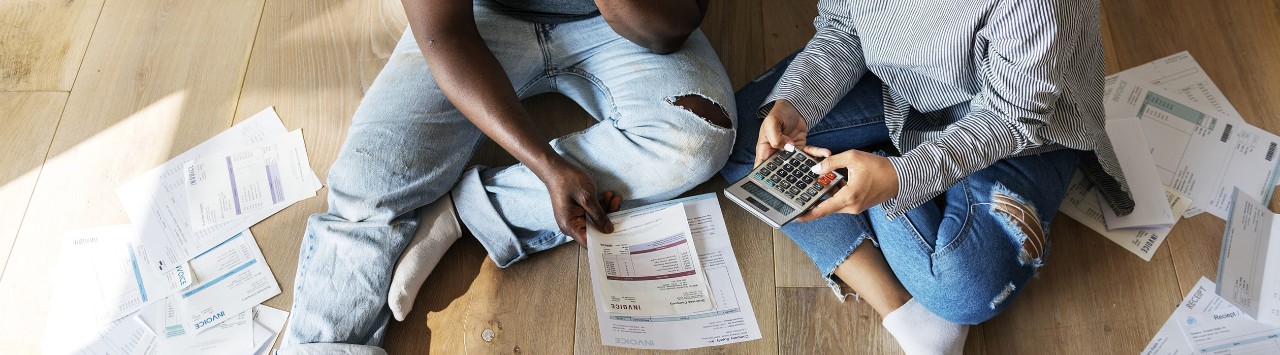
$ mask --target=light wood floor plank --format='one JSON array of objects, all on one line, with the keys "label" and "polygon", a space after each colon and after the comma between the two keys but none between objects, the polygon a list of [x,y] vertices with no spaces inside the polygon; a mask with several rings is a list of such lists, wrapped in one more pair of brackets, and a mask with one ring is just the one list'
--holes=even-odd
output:
[{"label": "light wood floor plank", "polygon": [[0,121],[0,151],[9,153],[0,155],[0,275],[2,275],[12,247],[39,175],[57,124],[61,116],[68,94],[63,92],[0,92],[0,112],[7,112],[8,117]]},{"label": "light wood floor plank", "polygon": [[1019,354],[1023,353],[1060,354],[1137,353],[1143,348],[1166,319],[1181,298],[1168,248],[1159,251],[1149,263],[1067,217],[1060,215],[1052,223],[1050,238],[1051,248],[1038,277],[1031,281],[1003,314],[983,324],[987,352],[993,354]]},{"label": "light wood floor plank", "polygon": [[0,74],[0,91],[23,91],[46,90],[67,91],[71,89],[103,4],[104,0],[69,1],[63,0],[17,0],[0,3]]},{"label": "light wood floor plank", "polygon": [[44,331],[50,290],[47,270],[57,260],[62,232],[69,229],[128,223],[113,190],[120,184],[229,127],[262,5],[260,1],[225,2],[133,0],[109,2],[102,10],[102,20],[97,24],[95,40],[89,46],[75,90],[71,92],[44,166],[0,285],[0,304],[6,305],[5,320],[0,326],[0,346],[6,353],[36,353]]}]

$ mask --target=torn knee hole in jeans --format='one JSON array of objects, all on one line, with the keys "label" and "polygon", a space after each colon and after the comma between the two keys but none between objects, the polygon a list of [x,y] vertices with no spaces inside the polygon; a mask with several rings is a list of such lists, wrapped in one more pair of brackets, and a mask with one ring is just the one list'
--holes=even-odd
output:
[{"label": "torn knee hole in jeans", "polygon": [[669,99],[668,102],[672,104],[680,107],[702,118],[710,123],[723,128],[732,128],[732,121],[724,107],[702,95],[696,94],[686,94]]},{"label": "torn knee hole in jeans", "polygon": [[1022,265],[1029,265],[1037,269],[1042,263],[1042,259],[1046,246],[1046,234],[1037,212],[1034,207],[1022,201],[1020,197],[1011,193],[997,192],[992,195],[992,203],[993,211],[997,214],[1006,218],[1009,233],[1015,237],[1021,246],[1019,260]]}]

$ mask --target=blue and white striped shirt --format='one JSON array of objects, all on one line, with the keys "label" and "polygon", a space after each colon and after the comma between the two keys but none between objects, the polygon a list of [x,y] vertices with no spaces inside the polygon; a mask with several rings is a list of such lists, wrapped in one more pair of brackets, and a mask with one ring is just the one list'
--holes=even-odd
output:
[{"label": "blue and white striped shirt", "polygon": [[889,158],[899,177],[899,193],[881,206],[894,217],[929,200],[972,173],[1005,158],[1069,148],[1096,152],[1082,156],[1081,164],[1113,209],[1122,216],[1132,211],[1133,203],[1104,128],[1103,97],[1104,67],[1100,35],[1098,0],[958,0],[819,0],[819,16],[814,21],[817,33],[791,63],[759,113],[766,114],[775,100],[786,99],[803,115],[809,127],[814,127],[869,70],[884,82],[885,121],[894,144],[903,155]]}]

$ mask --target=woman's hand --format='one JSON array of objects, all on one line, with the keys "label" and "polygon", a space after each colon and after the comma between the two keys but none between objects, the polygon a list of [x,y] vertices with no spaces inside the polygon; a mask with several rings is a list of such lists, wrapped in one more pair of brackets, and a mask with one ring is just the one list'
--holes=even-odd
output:
[{"label": "woman's hand", "polygon": [[761,125],[756,150],[754,166],[758,166],[766,159],[772,155],[779,149],[784,149],[788,145],[801,148],[810,155],[826,157],[831,155],[830,151],[826,149],[806,146],[807,124],[802,115],[786,100],[777,100]]},{"label": "woman's hand", "polygon": [[812,171],[821,176],[838,169],[847,169],[846,179],[829,192],[830,198],[797,217],[797,221],[810,221],[834,213],[842,213],[857,214],[896,196],[899,188],[897,173],[888,159],[877,155],[856,150],[851,150],[830,157],[815,165]]}]

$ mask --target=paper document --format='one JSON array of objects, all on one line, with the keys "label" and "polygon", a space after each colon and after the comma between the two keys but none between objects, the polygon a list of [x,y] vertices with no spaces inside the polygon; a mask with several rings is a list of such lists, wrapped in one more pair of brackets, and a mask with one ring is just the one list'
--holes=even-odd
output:
[{"label": "paper document", "polygon": [[1131,229],[1170,228],[1179,216],[1173,215],[1161,180],[1143,131],[1142,122],[1136,117],[1108,119],[1105,128],[1111,141],[1135,204],[1134,210],[1126,216],[1117,216],[1111,208],[1102,208],[1103,216],[1108,230]]},{"label": "paper document", "polygon": [[192,286],[174,295],[177,308],[182,317],[183,325],[189,333],[199,333],[257,305],[282,292],[266,262],[252,234],[247,230],[191,260],[190,265],[195,282]]},{"label": "paper document", "polygon": [[1273,326],[1256,321],[1237,308],[1225,311],[1190,314],[1180,323],[1187,338],[1195,351],[1202,354],[1238,355],[1249,354],[1280,354],[1280,327]]},{"label": "paper document", "polygon": [[148,304],[158,301],[191,284],[192,280],[186,266],[179,266],[164,274],[146,267],[137,257],[140,242],[135,229],[128,225],[115,226],[67,231],[64,235],[60,260],[53,273],[55,289],[53,306],[66,310],[74,310],[78,322],[84,322],[94,326],[101,326],[131,314]]},{"label": "paper document", "polygon": [[606,302],[606,311],[611,314],[644,316],[657,315],[669,316],[709,310],[714,307],[704,271],[698,258],[683,205],[676,204],[663,209],[632,214],[623,214],[612,220],[616,230],[609,235],[588,227],[589,252],[593,270],[598,270],[602,277],[592,280],[600,285],[601,298]]},{"label": "paper document", "polygon": [[275,341],[286,322],[289,312],[284,311],[263,305],[258,305],[253,307],[253,314],[255,325],[255,330],[253,336],[253,343],[258,344],[253,354],[262,355],[269,355]]},{"label": "paper document", "polygon": [[1255,197],[1269,198],[1275,184],[1276,152],[1280,137],[1253,126],[1231,119],[1222,119],[1221,115],[1209,109],[1202,109],[1147,84],[1120,77],[1108,84],[1105,100],[1107,118],[1139,117],[1163,183],[1190,197],[1193,203],[1186,216],[1205,211],[1226,219],[1233,187],[1238,187]]},{"label": "paper document", "polygon": [[[651,213],[673,206],[683,206],[692,239],[708,283],[715,308],[706,311],[676,316],[637,316],[608,314],[601,289],[603,274],[598,268],[592,267],[592,284],[601,339],[603,345],[647,349],[660,349],[673,350],[722,345],[758,339],[761,335],[732,247],[720,206],[715,194],[710,193],[617,212],[609,216],[616,222],[626,217]],[[599,258],[598,254],[590,253],[590,257]]]},{"label": "paper document", "polygon": [[1230,312],[1238,309],[1226,300],[1218,296],[1214,291],[1215,286],[1213,282],[1202,276],[1142,352],[1143,355],[1184,355],[1194,353],[1193,347],[1179,323],[1185,321],[1187,317],[1196,314],[1216,312]]},{"label": "paper document", "polygon": [[[1103,211],[1110,208],[1100,203],[1100,198],[1097,191],[1081,171],[1077,170],[1072,179],[1062,203],[1059,207],[1059,211],[1137,255],[1148,262],[1165,240],[1172,227],[1166,228],[1134,229],[1109,231],[1104,221]],[[1191,203],[1190,199],[1175,190],[1161,185],[1164,190],[1166,200],[1174,216],[1181,216]]]},{"label": "paper document", "polygon": [[1258,321],[1280,326],[1280,241],[1275,236],[1280,233],[1279,217],[1268,210],[1266,206],[1236,189],[1233,207],[1224,233],[1219,265],[1218,293]]},{"label": "paper document", "polygon": [[207,331],[200,333],[157,339],[156,354],[212,355],[225,354],[245,354],[255,350],[253,335],[254,327],[251,310],[246,310],[237,314],[226,317],[225,321],[213,326],[209,326]]},{"label": "paper document", "polygon": [[1168,92],[1175,93],[1179,97],[1199,106],[1211,108],[1216,112],[1221,114],[1226,118],[1237,118],[1241,123],[1245,121],[1187,50],[1177,53],[1121,72],[1108,77],[1108,81],[1119,76],[1126,76],[1134,80],[1144,82]]},{"label": "paper document", "polygon": [[[268,108],[163,164],[130,180],[115,190],[126,212],[141,236],[144,253],[138,256],[153,268],[165,271],[216,245],[284,208],[287,204],[252,213],[240,218],[203,229],[194,228],[190,220],[183,164],[207,155],[230,151],[236,151],[284,134],[288,132],[272,108]],[[317,178],[312,181],[312,186],[320,186]]]},{"label": "paper document", "polygon": [[291,202],[313,196],[320,187],[309,165],[301,131],[296,130],[243,150],[212,154],[186,162],[183,167],[186,177],[188,208],[192,227],[198,230],[255,212],[286,205]]}]

